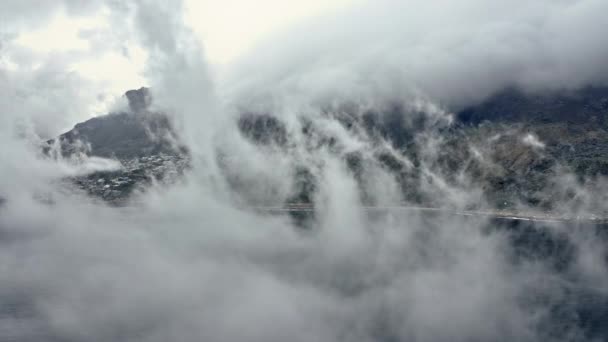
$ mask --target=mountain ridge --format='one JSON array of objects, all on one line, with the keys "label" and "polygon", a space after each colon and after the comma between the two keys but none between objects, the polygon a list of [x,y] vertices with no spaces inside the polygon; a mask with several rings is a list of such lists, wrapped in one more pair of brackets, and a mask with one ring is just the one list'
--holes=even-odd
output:
[{"label": "mountain ridge", "polygon": [[[396,106],[388,112],[368,112],[358,116],[345,111],[330,117],[348,130],[362,134],[379,143],[387,140],[394,150],[378,150],[370,161],[357,152],[341,152],[336,144],[337,138],[322,132],[312,123],[303,122],[301,133],[317,147],[326,146],[337,153],[358,182],[364,183],[362,168],[368,162],[376,163],[396,177],[406,202],[439,206],[433,195],[425,192],[421,184],[426,182],[422,166],[431,168],[452,185],[465,186],[454,175],[465,175],[471,185],[480,188],[487,203],[499,209],[509,208],[520,203],[549,210],[552,206],[551,194],[546,193],[562,168],[570,171],[583,181],[608,174],[608,87],[587,87],[574,91],[545,94],[528,94],[511,88],[498,93],[477,105],[455,112],[456,123],[439,130],[441,139],[431,162],[423,150],[420,133],[428,124],[424,113],[415,113],[407,122],[402,119],[408,115],[403,107]],[[147,87],[125,92],[131,111],[94,118],[79,124],[59,137],[62,154],[69,154],[86,145],[85,154],[96,156],[114,158],[129,166],[126,174],[115,176],[133,180],[126,182],[134,188],[144,183],[142,175],[155,168],[148,160],[177,164],[176,173],[182,173],[187,163],[187,150],[176,143],[179,139],[166,115],[149,111],[152,98]],[[259,146],[274,146],[285,149],[292,143],[285,125],[277,115],[245,112],[238,117],[236,127],[246,139]],[[290,201],[312,201],[320,183],[307,165],[302,165],[294,175],[295,188]],[[82,188],[104,199],[126,199],[131,192],[115,192],[109,197],[106,184],[98,190],[99,177],[91,174],[92,181],[78,181]],[[156,172],[154,178],[163,178],[163,172]],[[244,186],[226,176],[229,183]],[[370,200],[363,191],[361,195],[363,201]],[[413,165],[409,166],[403,160],[408,160]]]}]

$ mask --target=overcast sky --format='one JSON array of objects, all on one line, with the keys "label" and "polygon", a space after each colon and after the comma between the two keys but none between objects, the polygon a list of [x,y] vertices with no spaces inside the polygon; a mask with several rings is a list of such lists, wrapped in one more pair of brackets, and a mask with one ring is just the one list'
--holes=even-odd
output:
[{"label": "overcast sky", "polygon": [[[173,32],[170,26],[178,22],[193,33],[188,35],[198,41],[211,82],[222,89],[221,100],[262,103],[261,97],[298,95],[297,102],[308,102],[322,98],[375,101],[411,99],[413,93],[449,108],[456,108],[479,101],[506,87],[515,86],[531,90],[574,88],[591,84],[605,84],[608,79],[608,38],[605,34],[603,15],[608,9],[606,0],[555,0],[492,2],[477,0],[455,1],[332,0],[283,1],[275,0],[247,1],[243,0],[201,1],[158,1],[173,15],[172,24],[163,23],[162,18],[139,18],[152,36],[165,41]],[[70,103],[52,103],[58,110],[67,114],[52,123],[36,124],[50,134],[66,128],[86,116],[106,113],[125,90],[151,84],[149,68],[158,60],[148,59],[152,51],[139,36],[133,16],[135,4],[150,5],[154,0],[125,1],[107,0],[85,2],[72,0],[48,1],[21,0],[0,2],[0,71],[11,84],[10,88],[28,92],[34,83],[40,96],[43,88],[57,96],[50,97],[54,102],[62,92],[75,96]],[[48,95],[41,103],[49,102]],[[192,44],[177,40],[179,44]]]},{"label": "overcast sky", "polygon": [[[39,67],[48,56],[70,56],[69,68],[90,79],[109,81],[111,89],[116,92],[146,84],[146,80],[141,75],[147,54],[129,40],[121,42],[113,41],[112,31],[116,29],[114,20],[106,5],[82,5],[74,1],[62,5],[60,1],[46,2],[41,6],[35,1],[27,1],[21,5],[16,2],[8,1],[0,5],[5,15],[0,15],[6,24],[0,27],[0,38],[11,39],[10,44],[4,44],[0,65],[11,70],[20,67]],[[351,5],[358,0],[311,0],[295,2],[288,2],[277,0],[261,0],[257,1],[239,0],[218,1],[214,0],[189,0],[185,2],[184,19],[204,45],[208,63],[215,65],[226,65],[250,49],[257,41],[302,20]]]}]

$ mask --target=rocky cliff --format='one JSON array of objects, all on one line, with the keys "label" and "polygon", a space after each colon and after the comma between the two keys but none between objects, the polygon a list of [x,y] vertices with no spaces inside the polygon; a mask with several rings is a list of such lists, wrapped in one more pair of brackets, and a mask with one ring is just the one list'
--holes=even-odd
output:
[{"label": "rocky cliff", "polygon": [[[404,199],[410,203],[441,206],[440,197],[429,192],[430,172],[438,175],[451,186],[482,189],[481,200],[491,207],[508,208],[520,203],[551,210],[555,196],[571,196],[567,194],[555,194],[550,191],[561,173],[573,173],[580,183],[589,186],[600,175],[608,175],[608,88],[595,87],[547,94],[528,94],[512,89],[505,90],[477,105],[455,111],[455,123],[435,130],[434,150],[428,152],[428,137],[421,136],[429,127],[428,117],[423,113],[412,113],[400,106],[390,106],[380,111],[369,111],[355,115],[347,109],[326,114],[348,130],[362,134],[374,145],[386,140],[392,149],[377,149],[371,158],[357,151],[343,152],[336,144],[337,139],[310,122],[302,122],[302,136],[309,137],[307,148],[317,149],[324,146],[341,158],[359,182],[365,183],[363,168],[366,163],[373,162],[392,173],[400,184]],[[111,201],[124,201],[134,189],[143,187],[153,179],[175,178],[188,166],[188,156],[166,115],[150,110],[152,98],[148,89],[142,88],[125,93],[129,101],[130,111],[94,118],[76,125],[72,130],[49,142],[47,148],[57,145],[64,156],[76,153],[118,159],[123,166],[122,170],[110,173],[99,173],[75,179],[75,184],[96,196]],[[246,139],[260,146],[275,146],[288,152],[292,137],[279,117],[271,114],[246,113],[236,122],[236,127]],[[296,187],[290,199],[294,202],[311,202],[319,183],[308,165],[300,165],[294,175]],[[361,193],[363,201],[373,201]]]}]

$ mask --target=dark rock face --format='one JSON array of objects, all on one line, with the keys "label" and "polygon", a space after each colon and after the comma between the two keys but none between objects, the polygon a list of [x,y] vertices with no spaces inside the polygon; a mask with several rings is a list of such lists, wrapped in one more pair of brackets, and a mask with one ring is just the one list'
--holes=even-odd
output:
[{"label": "dark rock face", "polygon": [[131,158],[162,153],[170,153],[175,149],[171,142],[175,139],[168,118],[162,114],[154,113],[118,113],[94,118],[76,125],[73,130],[61,135],[59,139],[64,155],[76,152],[80,149],[87,154],[95,156],[111,158]]},{"label": "dark rock face", "polygon": [[[125,113],[114,113],[94,118],[78,124],[71,130],[59,136],[58,141],[62,153],[65,157],[75,153],[83,153],[94,156],[123,159],[154,155],[161,153],[172,154],[182,152],[180,147],[175,145],[178,140],[167,116],[162,113],[152,112],[148,110],[152,100],[148,88],[127,91],[125,95],[128,99],[131,112]],[[49,140],[48,145],[54,144],[56,140]]]},{"label": "dark rock face", "polygon": [[148,88],[143,87],[137,90],[130,90],[125,93],[126,98],[127,97],[131,111],[135,113],[141,112],[143,111],[147,111],[149,107],[152,102],[152,98],[150,92]]},{"label": "dark rock face", "polygon": [[[548,94],[527,94],[511,89],[500,93],[477,106],[460,111],[457,116],[464,132],[470,137],[486,138],[493,135],[502,135],[494,144],[493,159],[506,172],[494,175],[488,191],[496,197],[512,197],[519,193],[519,198],[534,206],[550,205],[550,200],[537,196],[540,191],[552,186],[549,178],[554,175],[557,165],[577,176],[579,180],[591,179],[600,175],[608,175],[608,94],[608,87],[588,87],[579,90],[556,92]],[[544,144],[542,149],[535,151],[509,139],[504,132],[509,130],[520,135],[533,134]]]},{"label": "dark rock face", "polygon": [[148,110],[153,100],[147,87],[136,90],[129,90],[125,94],[129,102],[130,112],[114,113],[94,118],[78,124],[71,130],[61,135],[56,139],[48,141],[42,150],[51,155],[54,147],[65,158],[81,154],[91,156],[116,159],[122,164],[121,169],[113,172],[97,172],[87,176],[72,178],[70,182],[91,195],[117,205],[124,204],[135,190],[142,189],[153,181],[174,182],[188,166],[188,154],[185,148],[181,145],[168,117],[164,114]]},{"label": "dark rock face", "polygon": [[[424,192],[420,184],[425,180],[422,167],[430,168],[452,185],[481,187],[484,201],[498,208],[507,208],[517,202],[549,210],[555,198],[547,192],[554,184],[558,168],[574,173],[581,180],[608,174],[608,87],[589,87],[575,91],[540,94],[527,94],[510,88],[477,105],[456,112],[454,125],[436,127],[425,113],[411,112],[399,105],[387,106],[382,110],[362,112],[355,107],[344,106],[338,110],[328,110],[326,115],[355,135],[364,136],[373,144],[381,145],[383,140],[389,142],[394,151],[377,150],[370,161],[357,152],[344,153],[337,144],[338,138],[325,133],[312,122],[301,119],[302,135],[311,139],[303,141],[310,150],[325,148],[341,156],[345,164],[359,182],[364,183],[362,170],[367,163],[376,163],[393,174],[401,186],[405,201],[439,206],[442,203],[430,203],[438,197]],[[256,115],[249,113],[241,117],[238,126],[244,136],[256,144],[278,146],[287,150],[294,143],[280,118],[267,114]],[[431,128],[441,137],[433,151],[425,150],[423,134]],[[313,186],[301,186],[302,190],[293,198],[312,198]],[[466,179],[470,184],[464,184],[457,176]],[[409,166],[399,157],[403,157],[411,162]],[[365,200],[366,194],[360,196]]]},{"label": "dark rock face", "polygon": [[[325,115],[356,135],[365,135],[372,144],[391,143],[392,151],[379,148],[371,157],[357,152],[342,152],[337,139],[303,117],[301,126],[305,147],[312,151],[323,148],[339,155],[359,183],[366,183],[364,169],[370,163],[376,163],[396,177],[406,201],[428,205],[442,205],[434,202],[438,197],[425,191],[421,184],[426,181],[422,167],[431,168],[452,185],[462,181],[455,176],[463,176],[474,186],[481,188],[486,202],[500,209],[508,208],[514,203],[523,203],[548,210],[552,208],[552,197],[545,192],[552,187],[557,166],[564,168],[582,178],[608,174],[608,88],[595,88],[539,95],[525,94],[512,89],[504,91],[478,105],[456,112],[456,124],[435,129],[442,137],[430,159],[419,133],[426,131],[432,123],[424,113],[410,113],[400,105],[387,106],[382,110],[357,113],[357,108],[346,106],[337,110],[327,110]],[[161,159],[177,165],[178,173],[184,169],[187,151],[177,143],[178,139],[166,115],[148,110],[153,100],[147,87],[126,92],[131,111],[98,117],[76,125],[73,129],[48,144],[57,143],[63,156],[79,153],[121,160],[125,175],[113,174],[112,179],[126,177],[131,180],[122,189],[134,189],[153,173],[147,171],[154,167],[142,158]],[[294,143],[284,122],[272,113],[258,114],[245,112],[235,124],[245,138],[260,146],[275,146],[287,153]],[[296,188],[290,198],[295,202],[311,202],[318,187],[318,181],[308,165],[302,165],[294,177]],[[76,182],[83,188],[99,197],[112,200],[126,196],[130,191],[113,192],[101,191],[101,184],[90,182],[87,177]],[[545,145],[537,148],[523,139],[528,135],[536,137]],[[367,202],[368,196],[363,192],[360,197]],[[475,153],[483,154],[483,161],[476,157]],[[140,167],[131,167],[138,160]],[[103,177],[91,176],[96,180]]]}]

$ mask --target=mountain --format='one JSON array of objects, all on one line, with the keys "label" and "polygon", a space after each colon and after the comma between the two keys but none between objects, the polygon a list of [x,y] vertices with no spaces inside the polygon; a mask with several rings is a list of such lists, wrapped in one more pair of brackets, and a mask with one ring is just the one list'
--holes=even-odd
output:
[{"label": "mountain", "polygon": [[78,124],[71,130],[54,139],[47,141],[42,150],[48,155],[59,154],[64,158],[76,157],[82,154],[96,157],[111,158],[119,161],[121,166],[120,170],[109,172],[98,172],[85,176],[72,178],[72,183],[93,196],[115,204],[123,204],[134,191],[142,188],[154,181],[173,180],[188,166],[187,149],[181,145],[168,117],[164,113],[151,111],[152,98],[148,88],[142,88],[135,90],[129,90],[124,95],[128,100],[130,111],[114,113],[93,118]]},{"label": "mountain", "polygon": [[[585,184],[591,188],[595,187],[599,176],[608,176],[608,87],[587,87],[582,89],[541,94],[528,94],[512,89],[504,91],[478,105],[459,111],[457,116],[462,136],[475,140],[481,145],[484,140],[492,162],[498,166],[499,171],[488,178],[489,182],[487,192],[497,197],[507,197],[516,198],[532,205],[550,207],[555,194],[547,191],[558,180],[550,178],[559,176],[559,173],[568,172],[575,176],[580,184]],[[456,142],[465,138],[453,138]]]},{"label": "mountain", "polygon": [[[476,105],[454,110],[454,124],[434,128],[435,123],[423,111],[413,111],[398,105],[390,105],[380,110],[367,110],[361,113],[359,108],[346,105],[338,110],[326,110],[327,118],[337,122],[354,135],[366,138],[375,149],[371,156],[361,151],[346,151],[339,144],[339,138],[303,116],[301,124],[305,147],[312,153],[322,147],[339,157],[362,185],[361,199],[372,206],[374,201],[365,191],[365,165],[375,163],[394,175],[400,186],[405,201],[413,204],[442,206],[441,198],[433,190],[441,191],[438,184],[433,184],[432,174],[438,175],[451,186],[480,189],[482,201],[489,207],[504,209],[522,204],[553,211],[555,199],[572,200],[576,195],[551,192],[561,173],[570,172],[578,177],[581,184],[591,186],[598,175],[608,175],[608,88],[588,87],[574,91],[531,94],[512,89],[505,90]],[[176,142],[180,140],[166,115],[150,110],[152,98],[147,88],[125,92],[131,111],[97,117],[76,125],[72,130],[46,143],[47,154],[54,145],[64,157],[80,153],[119,160],[124,168],[112,173],[98,173],[74,179],[74,183],[91,194],[114,203],[125,202],[134,189],[143,188],[153,179],[174,178],[188,167],[188,152]],[[260,147],[273,146],[288,153],[296,143],[280,117],[267,113],[243,112],[236,125],[243,136]],[[311,203],[320,184],[310,165],[299,165],[293,175],[295,187],[288,202]],[[236,188],[246,188],[239,178],[226,171],[227,182]],[[431,142],[425,134],[430,130],[437,134]],[[432,141],[435,151],[427,151]]]},{"label": "mountain", "polygon": [[530,95],[514,90],[505,91],[477,106],[466,109],[458,113],[459,120],[473,127],[478,127],[482,125],[496,127],[501,124],[534,133],[544,144],[546,152],[550,158],[559,161],[572,168],[578,175],[585,176],[608,175],[608,161],[605,157],[608,151],[608,87],[589,87],[575,91],[563,92],[555,94]]},{"label": "mountain", "polygon": [[179,147],[174,146],[178,140],[167,116],[161,113],[150,111],[151,97],[148,88],[143,88],[136,90],[130,90],[125,93],[129,103],[130,112],[113,113],[93,118],[78,124],[71,130],[59,136],[57,140],[53,139],[47,142],[50,147],[58,142],[62,155],[67,156],[79,152],[95,156],[121,159],[155,155],[163,153],[172,154],[179,152]]},{"label": "mountain", "polygon": [[[521,205],[536,207],[542,210],[555,210],[556,201],[566,201],[574,207],[580,204],[573,185],[571,190],[565,191],[561,177],[566,174],[575,175],[577,185],[592,190],[601,183],[598,176],[608,175],[608,87],[587,87],[578,90],[541,93],[527,93],[511,88],[498,93],[481,103],[465,108],[450,109],[454,114],[454,123],[447,126],[436,125],[434,118],[426,113],[406,108],[400,104],[388,105],[380,110],[365,110],[349,105],[327,111],[328,118],[336,121],[350,132],[369,141],[376,150],[371,158],[363,151],[343,152],[337,142],[338,138],[312,122],[302,124],[304,136],[311,137],[310,146],[324,146],[341,156],[347,166],[363,186],[366,182],[364,168],[367,163],[378,163],[396,177],[406,202],[421,205],[442,206],[441,185],[434,180],[435,175],[451,186],[467,190],[480,189],[481,195],[480,201],[493,208],[506,209]],[[249,114],[240,118],[239,127],[244,135],[256,144],[287,147],[293,144],[280,118],[267,114]],[[307,175],[300,192],[294,195],[295,200],[312,198],[310,191],[317,188],[316,181],[304,164],[298,173]],[[361,196],[364,202],[373,205],[373,201],[364,192]],[[389,141],[392,149],[384,148],[382,141]],[[433,136],[427,136],[429,131],[435,132]]]}]

